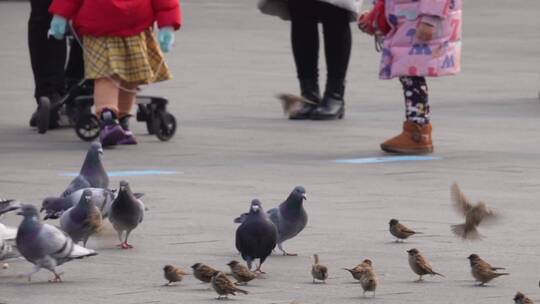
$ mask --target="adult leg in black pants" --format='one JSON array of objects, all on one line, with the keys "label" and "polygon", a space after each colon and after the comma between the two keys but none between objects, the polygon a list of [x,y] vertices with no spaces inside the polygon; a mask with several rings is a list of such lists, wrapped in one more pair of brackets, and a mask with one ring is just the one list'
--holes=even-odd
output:
[{"label": "adult leg in black pants", "polygon": [[[343,99],[346,75],[351,49],[351,34],[349,25],[350,15],[348,11],[323,2],[312,0],[296,0],[288,2],[291,19],[291,36],[293,53],[296,65],[302,96],[316,103],[316,105],[304,104],[301,110],[290,117],[292,119],[331,119],[342,118],[344,113],[344,103]],[[319,38],[318,27],[319,22],[323,24],[323,28],[327,69],[327,82],[324,97],[321,101],[318,83],[318,75]]]},{"label": "adult leg in black pants", "polygon": [[[28,23],[28,41],[31,63],[35,84],[34,96],[38,102],[38,108],[40,98],[46,98],[53,104],[65,91],[65,85],[64,70],[66,59],[66,44],[65,40],[48,39],[47,34],[52,17],[48,10],[52,0],[30,0],[31,11]],[[57,113],[51,113],[50,122],[50,127],[56,127],[57,119]],[[35,115],[33,115],[30,124],[35,126]]]}]

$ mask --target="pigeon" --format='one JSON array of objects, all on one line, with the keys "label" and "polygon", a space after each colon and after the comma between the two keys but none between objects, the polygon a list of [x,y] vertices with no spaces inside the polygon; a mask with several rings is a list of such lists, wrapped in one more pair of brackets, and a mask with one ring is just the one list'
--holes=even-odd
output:
[{"label": "pigeon", "polygon": [[[143,202],[134,196],[127,181],[121,181],[119,190],[118,191],[118,195],[112,203],[110,209],[108,217],[114,228],[117,232],[121,243],[118,246],[124,249],[134,248],[127,241],[131,231],[137,227],[143,220],[145,209]],[[123,239],[123,233],[125,230],[125,236]]]},{"label": "pigeon", "polygon": [[451,189],[451,195],[454,202],[454,206],[457,212],[461,214],[465,217],[465,223],[457,225],[451,227],[454,234],[459,237],[466,240],[477,240],[482,238],[477,229],[478,226],[483,222],[493,220],[497,217],[494,211],[488,208],[484,202],[478,202],[477,204],[473,204],[461,191],[458,185],[454,183]]},{"label": "pigeon", "polygon": [[17,232],[17,228],[9,227],[4,225],[0,223],[0,261],[15,258],[19,256],[15,249],[11,246],[16,237]]},{"label": "pigeon", "polygon": [[418,282],[423,282],[422,276],[429,274],[433,276],[438,275],[442,277],[445,276],[434,271],[431,266],[427,261],[420,253],[417,249],[414,248],[407,251],[409,255],[408,260],[411,268],[419,277]]},{"label": "pigeon", "polygon": [[408,228],[402,224],[396,219],[391,219],[389,223],[389,230],[391,234],[395,237],[396,237],[396,243],[404,240],[415,234],[422,234],[419,232],[417,232]]},{"label": "pigeon", "polygon": [[[267,211],[270,220],[273,222],[277,229],[278,235],[277,243],[278,247],[283,253],[283,255],[290,256],[294,256],[298,254],[288,253],[282,247],[283,242],[292,238],[299,234],[304,229],[307,224],[308,216],[303,206],[303,201],[306,200],[306,192],[303,186],[296,186],[285,201],[276,208],[271,209]],[[243,222],[248,213],[244,213],[234,220],[235,223],[239,223]]]},{"label": "pigeon", "polygon": [[260,268],[268,256],[269,256],[276,245],[277,237],[277,231],[274,225],[263,211],[261,203],[257,198],[251,201],[250,211],[236,231],[236,249],[240,252],[242,257],[247,263],[249,270],[251,270],[253,261],[258,258],[259,260],[259,264],[254,272],[264,273]]},{"label": "pigeon", "polygon": [[316,283],[316,280],[323,281],[321,282],[325,283],[325,281],[328,277],[328,268],[325,266],[320,264],[319,262],[319,258],[318,254],[314,254],[314,263],[312,266],[311,274],[312,272],[313,283]]},{"label": "pigeon", "polygon": [[184,275],[188,274],[182,270],[171,265],[165,265],[163,269],[165,279],[168,280],[168,283],[164,285],[168,286],[172,283],[174,282],[178,282],[182,281]]},{"label": "pigeon", "polygon": [[80,189],[93,187],[96,188],[108,188],[109,183],[109,179],[102,163],[101,157],[103,153],[102,145],[98,142],[93,142],[90,147],[87,153],[79,174],[75,179],[73,179],[61,196],[65,197]]},{"label": "pigeon", "polygon": [[39,218],[39,213],[36,207],[32,205],[22,205],[21,210],[17,213],[23,216],[23,220],[19,226],[16,238],[16,244],[17,248],[23,257],[28,261],[34,264],[34,270],[26,275],[30,282],[31,276],[42,268],[49,270],[54,274],[53,282],[61,282],[60,274],[56,273],[56,267],[71,260],[98,255],[94,250],[85,248],[74,244],[70,237],[59,229],[51,225],[42,223]]},{"label": "pigeon", "polygon": [[13,199],[0,199],[0,216],[2,216],[6,213],[14,210],[18,210],[21,206],[20,203],[17,202]]},{"label": "pigeon", "polygon": [[232,260],[227,264],[230,268],[232,275],[236,280],[236,285],[247,285],[248,282],[256,278],[256,274],[251,271],[245,266],[241,264],[237,261],[236,260]]},{"label": "pigeon", "polygon": [[517,292],[513,300],[514,300],[515,304],[534,304],[534,303],[530,298],[526,296],[522,293],[521,292]]},{"label": "pigeon", "polygon": [[[86,188],[75,191],[66,197],[49,197],[44,200],[42,204],[41,212],[45,211],[46,214],[44,219],[55,219],[61,216],[63,212],[72,207],[80,201],[83,192],[88,189],[92,192],[92,202],[99,210],[103,218],[107,218],[112,203],[118,194],[119,193],[115,190],[100,188]],[[133,193],[134,196],[139,199],[145,195],[142,193]]]},{"label": "pigeon", "polygon": [[488,283],[495,278],[505,275],[509,275],[509,273],[500,273],[496,271],[500,270],[504,270],[506,268],[498,267],[494,267],[489,264],[482,259],[476,254],[472,254],[467,258],[470,260],[471,272],[472,276],[474,277],[476,281],[480,282],[478,286],[485,286],[486,283]]},{"label": "pigeon", "polygon": [[216,271],[213,275],[211,279],[211,285],[218,295],[218,299],[227,298],[228,294],[234,295],[237,291],[244,294],[248,294],[248,292],[244,290],[237,288],[234,284],[224,273],[220,271]]},{"label": "pigeon", "polygon": [[98,208],[92,202],[92,193],[90,189],[85,189],[78,203],[73,207],[64,212],[60,218],[60,223],[61,229],[67,233],[72,239],[76,243],[82,240],[85,248],[89,237],[100,229],[102,222],[102,217]]}]

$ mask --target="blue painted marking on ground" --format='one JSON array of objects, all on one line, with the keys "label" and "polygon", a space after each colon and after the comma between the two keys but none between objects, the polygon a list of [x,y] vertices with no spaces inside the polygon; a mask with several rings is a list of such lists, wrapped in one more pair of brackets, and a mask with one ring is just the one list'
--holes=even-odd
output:
[{"label": "blue painted marking on ground", "polygon": [[372,157],[352,159],[347,159],[335,160],[333,161],[337,163],[348,164],[371,164],[391,162],[412,161],[440,160],[443,157],[429,156],[388,156],[384,157]]},{"label": "blue painted marking on ground", "polygon": [[[169,175],[178,174],[180,173],[176,171],[154,170],[128,170],[126,171],[113,171],[107,172],[107,173],[109,177],[118,177],[137,176],[158,175]],[[67,176],[74,177],[79,175],[79,173],[62,173],[59,175],[63,176]]]}]

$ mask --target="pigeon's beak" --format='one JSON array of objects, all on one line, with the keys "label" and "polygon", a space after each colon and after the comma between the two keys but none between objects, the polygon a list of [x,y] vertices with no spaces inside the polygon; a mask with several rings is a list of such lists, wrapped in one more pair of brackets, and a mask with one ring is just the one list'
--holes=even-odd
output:
[{"label": "pigeon's beak", "polygon": [[304,193],[302,194],[303,200],[307,200],[307,195]]},{"label": "pigeon's beak", "polygon": [[251,209],[255,212],[258,212],[260,208],[259,206],[255,205],[254,206],[253,205]]},{"label": "pigeon's beak", "polygon": [[103,155],[104,152],[102,148],[99,148],[98,151],[99,154],[102,155]]}]

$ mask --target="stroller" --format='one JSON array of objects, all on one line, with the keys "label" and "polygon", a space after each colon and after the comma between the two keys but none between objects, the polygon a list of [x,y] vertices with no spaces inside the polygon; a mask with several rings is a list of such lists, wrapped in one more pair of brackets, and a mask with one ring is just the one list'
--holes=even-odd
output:
[{"label": "stroller", "polygon": [[[73,83],[68,89],[66,94],[57,101],[53,103],[47,98],[40,98],[38,110],[36,114],[36,124],[39,133],[44,134],[49,128],[49,122],[53,113],[60,113],[56,116],[67,116],[71,125],[74,125],[76,135],[81,139],[85,141],[92,141],[98,137],[100,133],[100,122],[97,116],[92,113],[92,107],[94,103],[93,96],[93,83],[91,80],[83,79]],[[167,111],[168,100],[162,97],[137,95],[136,100],[137,109],[136,118],[138,122],[145,122],[148,133],[155,135],[160,141],[167,141],[175,135],[177,124],[175,116]],[[82,50],[77,44],[73,36],[68,36],[70,48],[70,52],[81,52],[80,56],[70,56],[70,58],[77,58],[77,65],[83,66],[82,55]]]}]

